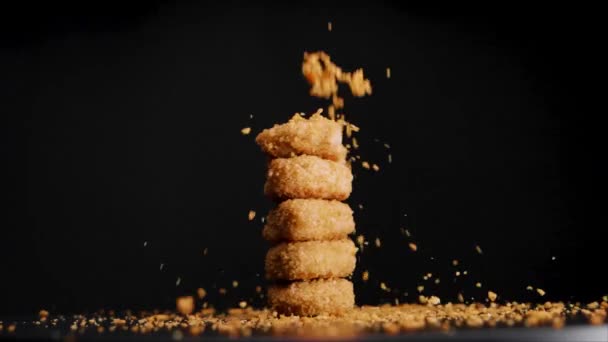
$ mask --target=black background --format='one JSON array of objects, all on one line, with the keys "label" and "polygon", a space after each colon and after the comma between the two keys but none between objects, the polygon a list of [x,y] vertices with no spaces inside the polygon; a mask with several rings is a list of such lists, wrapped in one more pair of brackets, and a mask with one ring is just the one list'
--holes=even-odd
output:
[{"label": "black background", "polygon": [[[425,292],[453,302],[458,292],[482,301],[490,288],[504,300],[594,300],[608,292],[605,276],[604,192],[606,188],[602,126],[594,120],[606,110],[595,106],[596,48],[599,23],[589,16],[593,9],[456,7],[414,8],[395,2],[349,2],[348,7],[314,2],[304,4],[242,3],[160,3],[116,4],[99,2],[86,5],[26,5],[2,8],[1,75],[3,198],[0,244],[0,314],[28,313],[43,308],[65,312],[111,308],[171,308],[177,295],[190,294],[200,285],[209,291],[209,301],[220,308],[255,298],[254,287],[262,283],[263,257],[268,245],[260,238],[260,216],[272,206],[262,193],[266,159],[252,141],[256,133],[301,111],[312,112],[327,103],[310,97],[299,68],[304,51],[326,50],[346,71],[362,66],[372,82],[374,95],[363,99],[346,98],[346,114],[362,129],[358,137],[363,158],[382,166],[378,173],[355,167],[355,190],[349,202],[355,208],[358,231],[372,241],[380,236],[383,248],[365,247],[354,276],[359,305],[417,300],[416,286],[425,284]],[[548,291],[544,298],[525,289],[528,284]],[[421,279],[429,271],[442,280],[438,285]],[[259,212],[253,223],[246,220],[249,209]],[[363,270],[370,270],[369,283],[359,281]],[[251,136],[240,135],[241,127],[253,127]],[[382,280],[393,291],[389,294],[378,287]],[[406,246],[413,241],[420,247],[414,254]],[[225,297],[216,294],[219,287],[229,288]],[[408,228],[413,237],[405,238],[400,228]],[[385,79],[385,68],[391,67],[392,79]],[[455,277],[456,270],[469,271],[467,276]],[[333,32],[327,32],[327,21],[333,22]],[[230,288],[233,280],[241,282],[237,289]],[[451,266],[452,259],[460,260],[460,267]],[[386,163],[389,151],[394,163]],[[477,243],[484,254],[475,253]]]}]

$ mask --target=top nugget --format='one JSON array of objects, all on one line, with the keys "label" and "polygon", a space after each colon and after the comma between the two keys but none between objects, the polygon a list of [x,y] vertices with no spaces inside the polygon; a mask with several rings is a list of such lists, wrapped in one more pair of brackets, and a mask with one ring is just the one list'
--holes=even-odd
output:
[{"label": "top nugget", "polygon": [[279,125],[274,125],[272,128],[263,130],[256,138],[257,143],[262,149],[266,153],[276,158],[286,158],[301,155],[311,155],[334,161],[344,161],[347,151],[342,144],[342,124],[328,119],[318,114],[314,114],[308,119],[296,114],[287,123]]}]

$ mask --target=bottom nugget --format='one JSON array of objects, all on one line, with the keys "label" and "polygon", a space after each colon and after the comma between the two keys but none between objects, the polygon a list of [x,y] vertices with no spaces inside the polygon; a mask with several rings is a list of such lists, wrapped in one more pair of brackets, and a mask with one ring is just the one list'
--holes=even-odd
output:
[{"label": "bottom nugget", "polygon": [[322,279],[316,280],[297,282],[284,285],[273,285],[268,288],[268,300],[270,305],[281,314],[292,314],[302,316],[312,316],[322,314],[340,314],[354,307],[354,292],[352,282],[345,279]]}]

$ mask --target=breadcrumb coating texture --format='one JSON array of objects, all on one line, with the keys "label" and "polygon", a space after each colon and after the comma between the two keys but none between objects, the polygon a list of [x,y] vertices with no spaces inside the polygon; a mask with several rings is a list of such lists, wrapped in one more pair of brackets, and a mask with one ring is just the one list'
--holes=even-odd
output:
[{"label": "breadcrumb coating texture", "polygon": [[313,316],[321,314],[328,314],[339,315],[351,310],[354,306],[355,299],[353,285],[350,281],[343,279],[328,279],[324,280],[316,280],[301,282],[294,282],[287,285],[273,285],[268,288],[268,298],[270,306],[282,314],[292,314],[302,316]]},{"label": "breadcrumb coating texture", "polygon": [[301,242],[281,243],[268,250],[265,261],[266,278],[276,280],[306,280],[320,278],[346,277],[352,274],[356,263],[356,253],[357,249],[352,241],[348,239],[343,240],[323,241],[309,241]]},{"label": "breadcrumb coating texture", "polygon": [[352,233],[355,229],[355,223],[353,217],[353,212],[347,204],[333,200],[305,199],[290,199],[281,203],[269,213],[266,223],[263,230],[263,235],[265,239],[272,242],[283,241],[333,240],[346,238],[348,234]]},{"label": "breadcrumb coating texture", "polygon": [[265,194],[270,197],[277,200],[292,199],[296,198],[313,199],[344,200],[348,198],[352,190],[352,183],[353,177],[351,169],[345,164],[323,159],[313,156],[303,155],[291,158],[279,158],[271,160],[268,167],[267,178],[264,188]]},{"label": "breadcrumb coating texture", "polygon": [[336,161],[344,161],[347,153],[346,149],[342,144],[342,134],[343,124],[328,119],[319,114],[314,114],[308,119],[296,114],[287,123],[274,125],[272,128],[264,129],[256,138],[256,142],[264,152],[275,158],[287,158],[300,155],[310,155],[317,156],[321,158]]}]

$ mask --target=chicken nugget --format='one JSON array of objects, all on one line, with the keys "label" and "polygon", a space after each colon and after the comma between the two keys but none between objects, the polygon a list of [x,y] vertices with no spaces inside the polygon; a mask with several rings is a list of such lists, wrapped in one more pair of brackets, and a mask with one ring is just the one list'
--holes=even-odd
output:
[{"label": "chicken nugget", "polygon": [[266,153],[273,157],[284,158],[300,155],[312,155],[335,161],[344,161],[347,152],[346,148],[342,145],[342,134],[343,124],[328,119],[318,114],[314,114],[308,119],[296,114],[287,123],[275,125],[271,128],[263,130],[256,138],[256,142],[261,148]]},{"label": "chicken nugget", "polygon": [[265,261],[266,278],[276,280],[306,280],[320,278],[345,277],[351,275],[355,267],[356,261],[356,253],[357,249],[354,244],[350,239],[341,239],[343,240],[323,241],[313,241],[281,243],[271,248],[267,253]]},{"label": "chicken nugget", "polygon": [[268,289],[268,299],[270,306],[279,312],[287,315],[291,314],[303,316],[310,316],[322,314],[341,314],[353,308],[355,300],[353,285],[350,281],[343,279],[322,279],[302,282],[295,282],[284,285],[271,285]]},{"label": "chicken nugget", "polygon": [[290,199],[281,203],[268,214],[267,220],[263,230],[263,235],[265,239],[272,242],[283,241],[335,240],[344,238],[349,234],[353,232],[355,228],[355,223],[353,217],[353,212],[347,204],[333,200],[305,199]]},{"label": "chicken nugget", "polygon": [[291,158],[278,158],[270,161],[267,173],[267,179],[264,188],[265,194],[270,197],[277,200],[300,198],[307,198],[344,200],[349,197],[352,190],[352,183],[353,177],[351,169],[345,164],[319,158],[320,157],[303,155]]}]

